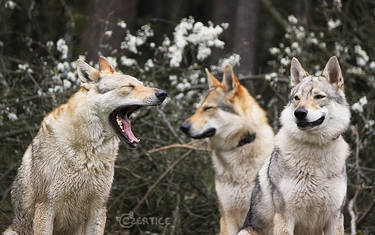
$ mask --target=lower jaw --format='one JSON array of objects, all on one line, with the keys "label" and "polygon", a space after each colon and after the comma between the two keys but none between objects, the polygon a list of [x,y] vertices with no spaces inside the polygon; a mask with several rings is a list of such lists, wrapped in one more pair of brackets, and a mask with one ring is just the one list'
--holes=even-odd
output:
[{"label": "lower jaw", "polygon": [[116,135],[120,138],[120,142],[121,141],[127,145],[128,146],[132,148],[136,148],[138,145],[138,143],[131,143],[129,140],[125,139],[127,137],[121,136]]}]

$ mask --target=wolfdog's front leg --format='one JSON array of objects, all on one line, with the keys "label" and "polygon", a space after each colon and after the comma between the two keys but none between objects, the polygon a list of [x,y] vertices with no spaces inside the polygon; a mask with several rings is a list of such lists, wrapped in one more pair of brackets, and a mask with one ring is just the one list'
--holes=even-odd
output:
[{"label": "wolfdog's front leg", "polygon": [[42,202],[44,203],[36,203],[35,207],[35,211],[33,221],[33,225],[34,235],[52,235],[53,233],[54,212],[53,208],[50,204],[46,203]]},{"label": "wolfdog's front leg", "polygon": [[336,216],[332,218],[331,219],[328,224],[326,228],[324,230],[324,235],[343,235],[344,233],[344,223],[343,214],[341,213]]},{"label": "wolfdog's front leg", "polygon": [[106,219],[106,209],[104,206],[103,208],[97,209],[92,210],[86,224],[85,235],[100,235],[104,234],[104,231]]},{"label": "wolfdog's front leg", "polygon": [[281,235],[293,235],[294,233],[294,221],[291,220],[288,216],[284,214],[284,215],[277,213],[275,213],[274,218],[274,234]]}]

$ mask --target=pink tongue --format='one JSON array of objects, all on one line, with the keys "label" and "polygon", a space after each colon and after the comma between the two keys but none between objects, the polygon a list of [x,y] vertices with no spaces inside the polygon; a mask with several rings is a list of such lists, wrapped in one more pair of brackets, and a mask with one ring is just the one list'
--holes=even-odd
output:
[{"label": "pink tongue", "polygon": [[136,138],[131,129],[131,123],[127,116],[125,114],[125,117],[122,117],[120,118],[123,124],[124,128],[124,130],[129,139],[131,143],[138,143],[140,140],[137,138]]}]

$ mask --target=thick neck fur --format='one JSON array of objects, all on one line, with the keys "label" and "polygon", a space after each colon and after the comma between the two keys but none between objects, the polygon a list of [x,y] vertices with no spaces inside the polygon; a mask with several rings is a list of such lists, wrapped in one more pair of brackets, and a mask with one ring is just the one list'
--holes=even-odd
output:
[{"label": "thick neck fur", "polygon": [[349,154],[349,147],[341,135],[339,138],[328,141],[324,144],[315,144],[307,143],[304,141],[299,141],[289,134],[289,133],[285,128],[281,128],[275,139],[275,147],[280,148],[284,162],[288,165],[289,170],[304,171],[311,173],[311,170],[315,170],[324,171],[324,173],[329,175],[342,173],[343,167],[344,169],[346,159]]},{"label": "thick neck fur", "polygon": [[[227,182],[249,181],[249,172],[253,171],[254,178],[257,171],[263,164],[265,157],[271,154],[273,147],[273,138],[274,134],[272,129],[267,122],[266,114],[251,96],[246,91],[246,96],[242,96],[242,100],[240,106],[242,110],[242,114],[244,126],[231,136],[227,136],[224,138],[220,136],[214,136],[209,139],[209,146],[213,153],[213,163],[215,167],[217,179],[224,178],[232,178],[233,180]],[[239,147],[238,146],[239,141],[249,132],[256,135],[256,137],[254,141]]]},{"label": "thick neck fur", "polygon": [[109,122],[95,113],[95,107],[89,104],[87,97],[87,90],[81,89],[72,96],[67,103],[58,107],[49,114],[44,120],[42,124],[43,131],[46,131],[54,137],[56,147],[60,149],[67,157],[82,158],[82,161],[110,160],[110,162],[114,162],[118,147],[119,139],[113,132]]}]

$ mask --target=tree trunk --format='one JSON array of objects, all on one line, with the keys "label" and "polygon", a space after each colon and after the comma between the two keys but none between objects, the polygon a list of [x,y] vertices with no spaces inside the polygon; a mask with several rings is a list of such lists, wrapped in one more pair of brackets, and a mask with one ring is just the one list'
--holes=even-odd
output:
[{"label": "tree trunk", "polygon": [[259,0],[238,0],[236,15],[235,28],[234,30],[235,34],[234,40],[233,51],[241,56],[239,72],[243,74],[256,73],[257,60],[256,59],[256,41],[257,29],[259,10]]},{"label": "tree trunk", "polygon": [[229,26],[227,30],[225,30],[221,37],[221,39],[225,42],[225,46],[224,50],[215,50],[214,58],[220,57],[219,58],[224,56],[232,51],[233,45],[235,22],[235,18],[237,2],[238,0],[229,1],[225,0],[217,0],[213,2],[215,3],[214,7],[214,12],[213,21],[215,24],[228,23],[229,23]]},{"label": "tree trunk", "polygon": [[[127,27],[131,29],[135,24],[138,0],[125,0],[121,1],[115,0],[93,0],[89,2],[89,15],[85,30],[82,36],[81,45],[80,47],[82,52],[87,52],[87,59],[90,60],[96,61],[98,56],[99,51],[105,56],[109,54],[112,48],[119,48],[120,43],[123,39],[124,35],[124,31],[116,25],[119,19],[121,19],[127,23]],[[104,37],[105,31],[112,31],[112,35],[109,39]],[[106,43],[107,41],[110,46],[110,48],[100,48],[101,43]]]}]

